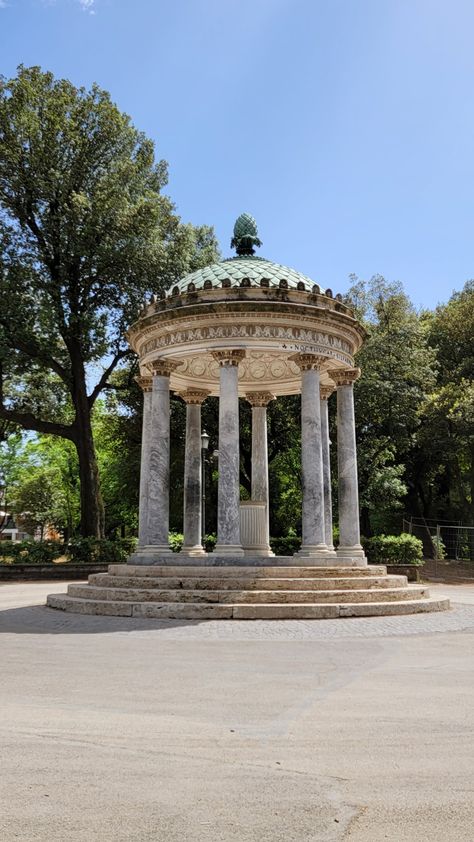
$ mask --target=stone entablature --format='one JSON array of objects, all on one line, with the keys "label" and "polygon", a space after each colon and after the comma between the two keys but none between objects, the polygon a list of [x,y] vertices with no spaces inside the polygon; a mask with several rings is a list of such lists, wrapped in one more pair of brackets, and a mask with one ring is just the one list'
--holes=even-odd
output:
[{"label": "stone entablature", "polygon": [[[248,390],[268,390],[277,395],[297,394],[300,390],[300,370],[294,359],[296,354],[312,354],[322,357],[321,373],[322,383],[328,385],[333,369],[353,367],[355,353],[362,343],[364,332],[348,308],[331,298],[292,290],[284,297],[276,296],[270,301],[266,294],[269,290],[254,289],[245,291],[252,294],[236,300],[235,290],[200,290],[190,295],[176,295],[166,300],[166,307],[162,308],[161,303],[151,304],[129,331],[128,340],[139,355],[142,373],[149,371],[156,360],[172,360],[177,363],[170,373],[170,388],[178,393],[193,387],[204,388],[214,395],[219,394],[219,366],[215,353],[244,347],[246,354],[239,366],[239,394],[242,398]],[[209,301],[210,293],[218,295],[218,300]]]}]

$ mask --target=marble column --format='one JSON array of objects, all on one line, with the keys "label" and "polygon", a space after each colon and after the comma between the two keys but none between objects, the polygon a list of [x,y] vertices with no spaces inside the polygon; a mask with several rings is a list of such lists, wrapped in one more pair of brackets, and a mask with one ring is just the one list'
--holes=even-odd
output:
[{"label": "marble column", "polygon": [[332,502],[331,479],[330,450],[330,446],[328,408],[328,399],[334,391],[335,386],[320,385],[320,392],[321,433],[322,451],[323,475],[324,509],[325,541],[329,552],[334,553],[333,537],[332,530]]},{"label": "marble column", "polygon": [[251,473],[251,498],[253,502],[264,502],[266,507],[265,516],[265,534],[263,541],[265,554],[274,555],[271,550],[269,540],[270,536],[269,523],[269,496],[268,463],[267,420],[267,407],[269,402],[275,399],[275,395],[269,392],[252,392],[246,394],[246,399],[252,407],[252,449],[251,460],[252,464]]},{"label": "marble column", "polygon": [[202,480],[201,429],[201,405],[210,392],[196,389],[189,389],[180,395],[186,403],[186,429],[184,483],[184,539],[182,553],[191,556],[204,556],[205,552],[202,543]]},{"label": "marble column", "polygon": [[172,371],[179,363],[166,360],[155,360],[150,366],[153,372],[152,385],[151,423],[149,451],[148,509],[147,526],[147,551],[161,555],[166,555],[171,553],[169,546],[169,473],[170,451],[170,375]]},{"label": "marble column", "polygon": [[330,376],[337,386],[337,441],[338,465],[339,546],[337,552],[338,556],[347,556],[364,557],[364,552],[360,542],[357,464],[353,385],[360,375],[360,368],[350,368],[331,371]]},{"label": "marble column", "polygon": [[143,409],[142,432],[139,495],[139,519],[138,546],[141,548],[147,545],[148,541],[147,537],[148,533],[148,495],[149,473],[149,462],[151,427],[152,389],[152,378],[149,376],[139,376],[134,379],[142,389],[143,393]]},{"label": "marble column", "polygon": [[302,374],[301,399],[301,425],[302,489],[302,546],[299,554],[304,557],[314,558],[327,556],[328,552],[325,540],[323,472],[320,403],[320,369],[326,358],[311,354],[301,353],[292,357],[293,361],[300,367]]},{"label": "marble column", "polygon": [[237,349],[213,352],[213,356],[220,364],[219,415],[219,437],[218,450],[219,454],[218,487],[218,516],[216,554],[232,556],[240,556],[244,554],[240,536],[240,472],[239,427],[238,370],[239,361],[245,357],[245,350]]}]

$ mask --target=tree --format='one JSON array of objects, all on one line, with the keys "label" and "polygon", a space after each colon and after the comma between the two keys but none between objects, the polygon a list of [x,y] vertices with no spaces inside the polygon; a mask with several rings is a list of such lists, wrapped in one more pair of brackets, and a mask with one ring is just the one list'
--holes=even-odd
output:
[{"label": "tree", "polygon": [[346,298],[368,329],[368,337],[356,359],[362,370],[362,375],[355,388],[356,421],[361,499],[361,527],[364,535],[370,536],[374,528],[392,528],[393,517],[401,507],[407,490],[415,484],[416,478],[410,468],[417,444],[417,436],[420,426],[420,410],[435,381],[435,356],[427,341],[427,331],[400,284],[387,282],[382,276],[376,275],[368,282],[360,281],[352,275],[353,284]]},{"label": "tree", "polygon": [[61,493],[56,481],[55,473],[40,466],[33,469],[26,475],[22,475],[13,491],[13,511],[17,520],[21,522],[27,532],[34,535],[37,529],[40,531],[40,540],[43,540],[45,530],[47,526],[61,526]]},{"label": "tree", "polygon": [[436,353],[438,369],[437,383],[423,409],[422,452],[419,469],[420,492],[424,497],[425,507],[428,513],[444,519],[457,520],[474,524],[474,422],[474,280],[466,283],[462,291],[453,294],[447,304],[438,306],[433,314],[426,314],[425,319],[429,342]]},{"label": "tree", "polygon": [[77,451],[81,500],[81,530],[84,535],[101,536],[105,525],[92,427],[92,410],[99,395],[110,386],[110,377],[130,352],[123,338],[126,327],[135,318],[145,294],[168,286],[188,270],[213,260],[216,250],[212,229],[181,224],[169,199],[161,193],[167,179],[167,164],[155,161],[153,145],[112,102],[108,94],[95,85],[88,92],[37,68],[20,67],[16,79],[0,79],[0,328],[0,419],[37,432],[56,435],[72,442]]}]

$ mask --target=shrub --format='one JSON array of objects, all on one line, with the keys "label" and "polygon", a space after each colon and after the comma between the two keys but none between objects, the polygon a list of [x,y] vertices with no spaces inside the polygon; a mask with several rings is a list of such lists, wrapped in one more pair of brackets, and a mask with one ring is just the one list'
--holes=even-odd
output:
[{"label": "shrub", "polygon": [[135,540],[127,538],[118,540],[98,539],[91,537],[74,539],[70,541],[67,547],[67,554],[71,562],[80,564],[84,563],[109,564],[125,562],[130,554],[135,549]]},{"label": "shrub", "polygon": [[204,541],[204,547],[207,552],[214,552],[217,541],[217,535],[212,533],[205,536]]},{"label": "shrub", "polygon": [[181,551],[183,545],[184,539],[184,535],[176,532],[169,532],[169,544],[172,552],[177,553]]},{"label": "shrub", "polygon": [[18,542],[5,541],[0,543],[0,562],[12,564],[46,564],[51,563],[62,555],[65,550],[64,545],[60,542],[51,541],[37,542],[31,540]]},{"label": "shrub", "polygon": [[435,533],[430,536],[435,560],[442,560],[447,557],[447,553],[445,545],[443,541],[440,536]]},{"label": "shrub", "polygon": [[282,537],[270,538],[270,547],[277,556],[293,556],[301,547],[301,538],[292,535]]},{"label": "shrub", "polygon": [[370,563],[375,564],[404,564],[423,565],[423,545],[421,540],[412,535],[403,532],[401,535],[381,535],[375,536],[369,539],[363,539],[363,545]]}]

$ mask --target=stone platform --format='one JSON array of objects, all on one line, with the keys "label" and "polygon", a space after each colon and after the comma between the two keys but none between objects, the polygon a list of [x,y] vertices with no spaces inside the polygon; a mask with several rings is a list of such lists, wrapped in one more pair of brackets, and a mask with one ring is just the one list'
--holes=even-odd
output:
[{"label": "stone platform", "polygon": [[272,559],[272,564],[247,566],[234,564],[204,565],[198,564],[110,565],[108,573],[90,575],[88,584],[69,584],[67,594],[54,594],[47,597],[47,605],[52,608],[83,614],[166,619],[198,620],[219,619],[326,619],[408,614],[447,610],[450,606],[448,599],[430,597],[428,588],[423,585],[408,585],[406,576],[388,575],[384,566],[346,567],[324,567],[274,564],[281,559]]}]

